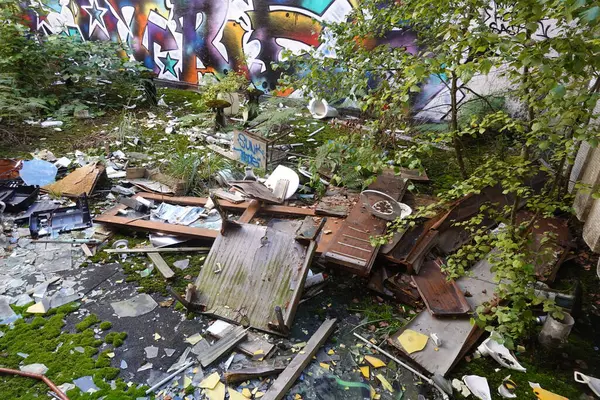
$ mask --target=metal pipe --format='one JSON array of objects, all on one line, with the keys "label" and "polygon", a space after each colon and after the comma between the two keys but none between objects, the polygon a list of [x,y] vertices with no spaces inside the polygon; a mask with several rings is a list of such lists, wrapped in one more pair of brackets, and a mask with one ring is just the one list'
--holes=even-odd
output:
[{"label": "metal pipe", "polygon": [[166,377],[148,389],[145,393],[148,394],[152,393],[152,392],[166,383],[172,379],[177,375],[182,372],[189,367],[195,363],[191,361],[190,361],[174,372],[170,375]]},{"label": "metal pipe", "polygon": [[418,376],[437,389],[441,394],[444,400],[449,400],[449,397],[447,393],[431,379],[416,370],[379,347],[373,344],[355,332],[354,331],[353,335],[365,343],[370,347],[378,351],[394,361],[406,369]]},{"label": "metal pipe", "polygon": [[36,379],[41,380],[62,400],[70,400],[51,380],[44,375],[26,372],[24,371],[16,370],[5,368],[0,368],[0,373],[15,375],[32,378]]}]

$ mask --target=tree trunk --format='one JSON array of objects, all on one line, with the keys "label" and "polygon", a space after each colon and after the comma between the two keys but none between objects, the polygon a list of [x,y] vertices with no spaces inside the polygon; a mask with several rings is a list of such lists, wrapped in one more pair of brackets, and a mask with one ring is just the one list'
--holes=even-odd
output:
[{"label": "tree trunk", "polygon": [[451,87],[450,91],[451,99],[451,116],[450,127],[452,132],[453,144],[457,161],[461,175],[463,179],[467,179],[468,177],[466,170],[461,147],[460,142],[458,136],[458,106],[457,97],[458,91],[457,78],[454,70],[451,75]]}]

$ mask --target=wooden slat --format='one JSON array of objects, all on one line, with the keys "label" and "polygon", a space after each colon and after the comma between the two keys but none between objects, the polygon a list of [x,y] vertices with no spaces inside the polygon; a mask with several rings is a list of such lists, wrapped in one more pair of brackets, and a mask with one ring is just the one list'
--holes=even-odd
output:
[{"label": "wooden slat", "polygon": [[204,239],[214,239],[218,236],[219,231],[210,229],[186,226],[153,221],[137,220],[133,220],[129,217],[118,216],[117,212],[127,207],[123,205],[118,205],[103,214],[94,218],[94,222],[98,223],[102,223],[121,228],[154,232],[159,232],[176,235]]},{"label": "wooden slat", "polygon": [[274,382],[264,396],[262,400],[279,400],[283,398],[298,378],[320,348],[334,330],[336,321],[335,319],[327,319],[320,327],[310,339],[304,348],[303,353],[296,356]]},{"label": "wooden slat", "polygon": [[174,271],[170,268],[160,254],[153,252],[148,252],[148,256],[163,276],[166,279],[170,279],[175,275]]},{"label": "wooden slat", "polygon": [[464,315],[471,309],[464,295],[457,286],[454,280],[448,281],[435,261],[429,261],[424,263],[418,275],[412,276],[412,279],[430,313],[435,316],[449,316]]},{"label": "wooden slat", "polygon": [[211,346],[204,352],[197,357],[203,367],[207,366],[218,359],[231,350],[244,340],[247,334],[247,330],[240,326],[237,326],[224,337]]},{"label": "wooden slat", "polygon": [[[262,356],[259,358],[266,358],[270,353],[274,347],[274,345],[265,340],[261,336],[250,331],[248,331],[246,339],[238,344],[237,349],[251,357],[258,356]],[[210,326],[207,332],[211,335],[219,339],[224,337],[229,334],[230,331],[235,328],[235,325],[229,323],[218,319],[214,324]]]}]

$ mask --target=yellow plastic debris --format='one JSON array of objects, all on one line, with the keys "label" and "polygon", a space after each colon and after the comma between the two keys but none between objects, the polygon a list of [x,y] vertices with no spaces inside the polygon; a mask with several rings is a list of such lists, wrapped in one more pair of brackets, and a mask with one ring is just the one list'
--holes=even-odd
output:
[{"label": "yellow plastic debris", "polygon": [[366,357],[365,355],[365,360],[372,366],[375,368],[385,367],[386,365],[382,360],[376,357],[371,356],[367,355]]},{"label": "yellow plastic debris", "polygon": [[294,396],[294,399],[297,400],[301,400],[302,398],[303,397],[299,394],[297,392]]},{"label": "yellow plastic debris", "polygon": [[248,388],[244,388],[242,391],[242,395],[247,398],[250,399],[252,397],[252,393],[251,392]]},{"label": "yellow plastic debris", "polygon": [[369,366],[360,366],[360,371],[363,376],[367,379],[371,378],[370,377],[370,370]]},{"label": "yellow plastic debris", "polygon": [[258,391],[258,387],[255,387],[252,392],[253,395],[256,395]]},{"label": "yellow plastic debris", "polygon": [[112,359],[113,357],[114,359],[115,353],[113,352],[108,352],[110,353],[106,353],[108,357]]},{"label": "yellow plastic debris", "polygon": [[334,355],[335,353],[333,349],[331,349],[326,353],[329,355]]},{"label": "yellow plastic debris", "polygon": [[208,399],[211,400],[224,400],[225,396],[225,386],[222,382],[218,382],[214,387],[213,389],[205,389],[204,392]]},{"label": "yellow plastic debris", "polygon": [[219,374],[215,372],[206,378],[201,382],[199,386],[200,388],[209,389],[213,389],[216,387],[220,380],[220,378]]},{"label": "yellow plastic debris", "polygon": [[187,376],[184,376],[184,380],[183,385],[184,389],[190,386],[192,382],[192,379]]},{"label": "yellow plastic debris", "polygon": [[429,338],[428,336],[418,332],[408,329],[398,336],[398,341],[406,351],[409,354],[423,350],[425,347]]},{"label": "yellow plastic debris", "polygon": [[162,338],[160,334],[156,333],[154,333],[154,340],[157,341],[161,339]]},{"label": "yellow plastic debris", "polygon": [[324,363],[320,363],[320,366],[325,369],[328,370],[330,370],[330,366],[328,364]]},{"label": "yellow plastic debris", "polygon": [[262,349],[260,349],[256,351],[252,354],[256,355],[260,355],[264,354],[264,350]]},{"label": "yellow plastic debris", "polygon": [[241,393],[231,388],[228,388],[229,398],[231,400],[246,400],[246,397]]},{"label": "yellow plastic debris", "polygon": [[255,395],[255,399],[256,399],[260,398],[264,396],[264,393],[262,392],[257,392]]},{"label": "yellow plastic debris", "polygon": [[529,382],[529,384],[532,388],[534,393],[539,400],[568,400],[568,398],[558,395],[542,388],[541,387],[538,383],[535,383]]},{"label": "yellow plastic debris", "polygon": [[392,386],[382,374],[378,374],[376,377],[381,383],[384,388],[391,393],[394,393],[394,390]]}]

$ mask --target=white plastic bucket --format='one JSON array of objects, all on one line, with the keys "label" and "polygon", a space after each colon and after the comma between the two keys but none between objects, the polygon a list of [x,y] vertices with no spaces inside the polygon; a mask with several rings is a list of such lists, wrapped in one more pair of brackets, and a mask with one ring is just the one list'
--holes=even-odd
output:
[{"label": "white plastic bucket", "polygon": [[338,116],[338,112],[335,108],[330,106],[326,100],[322,99],[311,99],[309,103],[308,108],[314,118],[319,119],[330,118]]},{"label": "white plastic bucket", "polygon": [[223,111],[226,116],[237,115],[240,109],[240,99],[238,93],[218,93],[217,99],[227,101],[232,105],[229,107],[224,109]]}]

